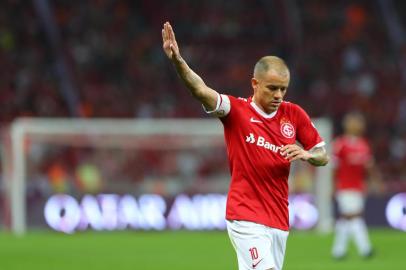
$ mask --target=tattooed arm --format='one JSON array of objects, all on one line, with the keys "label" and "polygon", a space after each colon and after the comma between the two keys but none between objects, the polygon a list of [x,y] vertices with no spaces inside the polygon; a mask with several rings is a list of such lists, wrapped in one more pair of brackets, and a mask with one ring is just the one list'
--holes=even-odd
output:
[{"label": "tattooed arm", "polygon": [[285,145],[281,150],[281,154],[287,159],[291,162],[300,159],[304,161],[306,161],[315,166],[323,166],[327,164],[329,160],[325,147],[316,147],[307,151],[302,148],[298,145],[294,144],[289,144],[291,145]]}]

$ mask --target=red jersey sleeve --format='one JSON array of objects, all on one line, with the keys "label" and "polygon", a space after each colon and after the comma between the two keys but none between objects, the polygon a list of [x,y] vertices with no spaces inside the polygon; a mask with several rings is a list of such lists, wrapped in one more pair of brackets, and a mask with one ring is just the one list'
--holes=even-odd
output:
[{"label": "red jersey sleeve", "polygon": [[324,141],[320,136],[317,130],[307,113],[299,106],[295,104],[291,104],[294,106],[296,114],[296,126],[297,134],[296,138],[298,142],[302,144],[302,145],[305,150],[309,150],[316,146],[321,146],[325,145]]}]

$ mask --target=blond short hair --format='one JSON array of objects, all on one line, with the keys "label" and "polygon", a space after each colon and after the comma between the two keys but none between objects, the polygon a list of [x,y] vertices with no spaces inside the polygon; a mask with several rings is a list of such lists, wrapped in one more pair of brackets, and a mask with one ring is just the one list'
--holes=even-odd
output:
[{"label": "blond short hair", "polygon": [[265,74],[269,71],[271,70],[284,77],[290,77],[290,72],[284,60],[276,56],[264,56],[255,64],[253,77],[257,78],[263,74]]}]

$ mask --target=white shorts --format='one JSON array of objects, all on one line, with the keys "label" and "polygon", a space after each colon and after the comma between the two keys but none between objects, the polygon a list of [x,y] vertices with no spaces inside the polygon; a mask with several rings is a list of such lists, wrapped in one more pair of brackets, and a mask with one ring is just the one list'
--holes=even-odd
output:
[{"label": "white shorts", "polygon": [[250,269],[263,270],[270,269],[281,270],[282,268],[285,254],[286,244],[289,232],[246,221],[227,220],[227,228],[229,236],[237,255],[239,270],[246,270]]},{"label": "white shorts", "polygon": [[343,190],[337,192],[336,197],[337,202],[338,206],[338,210],[340,214],[348,215],[352,215],[357,214],[363,212],[365,202],[364,197],[362,192],[355,190]]}]

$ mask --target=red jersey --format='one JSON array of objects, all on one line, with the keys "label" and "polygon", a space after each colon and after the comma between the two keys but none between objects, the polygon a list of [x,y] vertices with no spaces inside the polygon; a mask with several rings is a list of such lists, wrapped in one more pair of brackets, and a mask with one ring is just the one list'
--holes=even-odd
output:
[{"label": "red jersey", "polygon": [[372,157],[370,147],[366,139],[360,137],[356,137],[343,135],[336,139],[333,144],[333,156],[336,166],[336,171],[335,178],[337,190],[349,189],[353,189],[361,191],[364,191],[365,187],[364,181],[367,173],[366,166],[372,161]]},{"label": "red jersey", "polygon": [[[229,113],[220,119],[223,124],[231,177],[231,181],[227,201],[226,218],[230,220],[240,220],[251,221],[271,227],[287,231],[289,227],[288,196],[288,178],[291,164],[280,154],[280,150],[284,145],[293,144],[298,140],[306,150],[325,144],[322,140],[306,112],[296,104],[284,102],[280,105],[277,111],[269,115],[260,110],[251,99],[244,99],[228,96],[231,107]],[[224,95],[220,101],[224,100]]]}]

